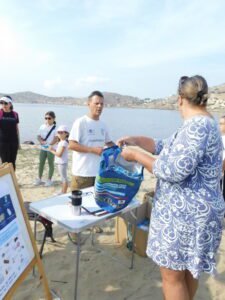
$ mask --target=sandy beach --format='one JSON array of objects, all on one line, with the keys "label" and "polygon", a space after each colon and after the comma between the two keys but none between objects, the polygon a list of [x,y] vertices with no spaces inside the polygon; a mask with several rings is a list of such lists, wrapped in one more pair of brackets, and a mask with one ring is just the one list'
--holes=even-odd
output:
[{"label": "sandy beach", "polygon": [[[89,299],[108,300],[127,300],[148,299],[157,300],[162,299],[161,284],[161,279],[158,267],[148,258],[142,258],[135,254],[135,262],[133,270],[129,270],[126,266],[111,259],[101,251],[97,250],[91,246],[91,240],[89,237],[82,248],[78,292],[79,299],[85,300]],[[75,276],[75,254],[76,248],[68,239],[66,232],[60,228],[54,225],[54,237],[58,243],[53,243],[48,240],[44,250],[43,261],[50,288],[56,291],[61,298],[67,300],[73,299]],[[18,153],[16,174],[20,187],[24,201],[36,201],[51,196],[60,190],[60,181],[56,170],[53,178],[55,186],[49,187],[42,186],[38,187],[32,186],[37,176],[38,162],[38,150],[33,146],[22,145],[22,149]],[[203,274],[200,280],[200,286],[195,299],[204,300],[225,300],[225,225],[224,227],[223,236],[217,258],[218,264],[217,266],[218,274],[217,278],[213,278]],[[104,233],[95,235],[96,239],[102,249],[117,258],[125,264],[129,264],[130,253],[126,247],[116,245],[114,239],[114,219],[103,224]],[[13,299],[20,300],[29,300],[44,299],[44,294],[37,275],[35,279],[31,273],[18,290]],[[145,178],[138,195],[138,199],[142,200],[144,193],[155,185],[155,177],[145,171]],[[40,247],[43,231],[41,224],[38,228],[38,247]],[[90,231],[87,231],[83,234],[88,237]],[[46,179],[46,169],[44,176]],[[33,229],[33,221],[31,225]]]}]

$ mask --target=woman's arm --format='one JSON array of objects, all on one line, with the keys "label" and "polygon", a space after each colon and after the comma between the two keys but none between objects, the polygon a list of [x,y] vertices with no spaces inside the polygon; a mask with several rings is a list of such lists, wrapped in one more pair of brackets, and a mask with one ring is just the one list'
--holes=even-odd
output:
[{"label": "woman's arm", "polygon": [[128,137],[124,137],[118,140],[117,143],[120,147],[124,145],[124,144],[127,145],[139,146],[141,148],[147,151],[147,152],[154,153],[155,151],[155,141],[151,138],[146,137],[142,136],[126,136]]},{"label": "woman's arm", "polygon": [[145,153],[141,152],[137,150],[127,148],[123,148],[121,155],[122,157],[128,161],[135,161],[139,163],[143,166],[150,172],[152,173],[153,165],[156,159],[153,157],[152,157]]},{"label": "woman's arm", "polygon": [[45,145],[46,144],[46,140],[45,142],[44,139],[39,135],[38,134],[37,139],[41,145]]},{"label": "woman's arm", "polygon": [[18,149],[21,149],[20,140],[20,136],[19,127],[17,123],[16,127],[18,139]]}]

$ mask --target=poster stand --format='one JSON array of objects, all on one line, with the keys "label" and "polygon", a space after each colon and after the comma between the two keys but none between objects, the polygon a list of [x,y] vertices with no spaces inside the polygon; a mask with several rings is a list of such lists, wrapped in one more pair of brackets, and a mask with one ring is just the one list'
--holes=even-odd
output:
[{"label": "poster stand", "polygon": [[45,299],[52,300],[51,292],[48,283],[43,266],[26,212],[24,206],[22,197],[16,178],[12,164],[7,164],[0,166],[0,299],[8,300],[12,298],[16,290],[22,283],[35,266],[37,266],[45,294]]}]

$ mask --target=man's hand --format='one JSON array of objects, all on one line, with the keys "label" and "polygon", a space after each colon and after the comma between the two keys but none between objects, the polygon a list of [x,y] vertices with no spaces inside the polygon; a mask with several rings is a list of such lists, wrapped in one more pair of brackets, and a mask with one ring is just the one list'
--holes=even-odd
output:
[{"label": "man's hand", "polygon": [[103,150],[103,148],[101,147],[92,147],[91,152],[92,153],[100,156],[102,154]]}]

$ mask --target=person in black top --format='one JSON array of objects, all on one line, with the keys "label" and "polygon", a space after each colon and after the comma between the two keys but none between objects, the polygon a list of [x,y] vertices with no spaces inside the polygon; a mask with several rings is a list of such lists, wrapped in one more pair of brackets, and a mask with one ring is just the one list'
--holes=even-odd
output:
[{"label": "person in black top", "polygon": [[15,171],[16,165],[15,166],[16,161],[17,153],[19,146],[19,130],[18,126],[19,120],[18,114],[14,111],[13,112],[12,99],[10,96],[4,96],[0,98],[1,109],[0,110],[0,156],[2,163],[9,162],[13,164],[14,169]]}]

